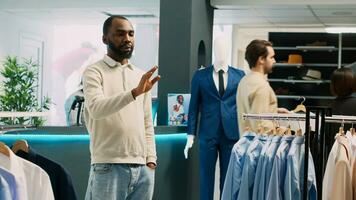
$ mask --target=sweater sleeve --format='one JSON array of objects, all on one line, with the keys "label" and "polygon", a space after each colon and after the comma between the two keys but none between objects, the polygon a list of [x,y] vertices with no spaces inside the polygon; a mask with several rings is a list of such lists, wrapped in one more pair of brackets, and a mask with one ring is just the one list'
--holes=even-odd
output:
[{"label": "sweater sleeve", "polygon": [[156,153],[155,137],[153,125],[152,114],[152,105],[151,94],[150,92],[146,92],[144,96],[144,117],[145,129],[145,133],[147,148],[147,154],[146,163],[156,163],[157,158]]},{"label": "sweater sleeve", "polygon": [[89,68],[84,72],[83,79],[84,94],[85,100],[85,105],[87,108],[91,117],[98,120],[99,119],[105,118],[120,110],[135,100],[131,92],[132,91],[127,91],[111,96],[105,96],[104,93],[102,83],[102,77],[100,72],[94,68]]}]

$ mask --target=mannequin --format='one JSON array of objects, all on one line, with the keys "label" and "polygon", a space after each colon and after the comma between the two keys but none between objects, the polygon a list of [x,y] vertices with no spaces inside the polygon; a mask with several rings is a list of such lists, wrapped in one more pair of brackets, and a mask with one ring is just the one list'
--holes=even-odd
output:
[{"label": "mannequin", "polygon": [[[237,123],[236,104],[236,94],[238,85],[241,79],[244,75],[244,71],[228,66],[228,55],[229,45],[226,39],[222,37],[217,37],[214,42],[214,54],[215,60],[212,66],[199,70],[194,75],[191,86],[191,96],[188,119],[188,131],[187,142],[184,151],[187,160],[189,150],[193,145],[196,134],[199,142],[200,178],[200,200],[213,200],[214,190],[215,167],[218,154],[220,162],[220,190],[222,190],[232,147],[236,143],[239,138],[239,132]],[[198,123],[198,117],[200,112],[200,116],[199,131],[197,131]]]},{"label": "mannequin", "polygon": [[[219,37],[217,37],[214,41],[214,59],[215,57],[214,63],[213,65],[214,69],[218,69],[226,67],[228,67],[227,61],[228,57],[228,52],[229,46],[227,40],[221,36]],[[185,158],[188,159],[188,153],[189,149],[193,147],[195,135],[188,135],[187,138],[187,142],[184,151]],[[199,68],[202,69],[204,68]]]}]

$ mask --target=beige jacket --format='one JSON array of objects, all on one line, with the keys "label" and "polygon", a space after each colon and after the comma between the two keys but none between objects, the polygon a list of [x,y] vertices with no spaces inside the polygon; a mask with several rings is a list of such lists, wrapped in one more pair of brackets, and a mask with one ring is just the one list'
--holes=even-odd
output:
[{"label": "beige jacket", "polygon": [[352,179],[351,172],[352,156],[350,148],[350,141],[344,136],[337,136],[337,138],[331,152],[330,152],[326,169],[323,182],[323,200],[352,200],[353,193],[352,188]]}]

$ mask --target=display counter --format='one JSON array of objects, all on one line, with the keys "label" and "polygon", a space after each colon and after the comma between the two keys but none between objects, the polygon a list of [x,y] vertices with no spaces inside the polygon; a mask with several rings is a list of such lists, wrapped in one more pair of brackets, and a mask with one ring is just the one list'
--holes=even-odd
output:
[{"label": "display counter", "polygon": [[[19,130],[9,131],[0,136],[0,140],[10,146],[17,140],[26,140],[32,149],[38,153],[48,158],[61,164],[71,175],[78,199],[84,199],[89,175],[90,162],[89,141],[89,135],[84,127],[41,127],[37,129]],[[154,199],[191,199],[187,197],[189,185],[191,175],[188,175],[189,171],[189,163],[193,160],[185,160],[183,152],[186,140],[186,127],[155,127],[156,136],[156,145],[158,160],[158,167],[156,171],[155,188]]]}]

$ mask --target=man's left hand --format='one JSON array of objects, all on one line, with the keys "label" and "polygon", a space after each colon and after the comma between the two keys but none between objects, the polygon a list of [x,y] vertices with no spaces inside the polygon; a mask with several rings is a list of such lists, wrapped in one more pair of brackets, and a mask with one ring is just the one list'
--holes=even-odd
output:
[{"label": "man's left hand", "polygon": [[285,108],[278,108],[277,112],[281,114],[287,114],[291,112],[287,109]]},{"label": "man's left hand", "polygon": [[156,168],[156,164],[152,163],[147,163],[147,167],[148,167],[153,170],[157,169]]}]

